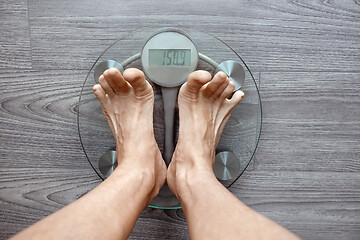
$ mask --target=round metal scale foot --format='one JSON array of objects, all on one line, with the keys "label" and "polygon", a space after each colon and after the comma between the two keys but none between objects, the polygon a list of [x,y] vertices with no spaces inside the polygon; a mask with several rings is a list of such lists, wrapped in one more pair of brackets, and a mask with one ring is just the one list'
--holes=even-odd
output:
[{"label": "round metal scale foot", "polygon": [[231,81],[235,83],[235,87],[234,91],[238,90],[243,86],[245,79],[245,72],[242,66],[239,62],[231,60],[227,60],[219,64],[215,71],[216,73],[220,71],[222,71],[226,73],[230,80]]},{"label": "round metal scale foot", "polygon": [[110,151],[106,152],[101,156],[99,160],[98,165],[100,171],[106,179],[113,171],[114,171],[117,166],[116,153],[116,151]]},{"label": "round metal scale foot", "polygon": [[238,176],[240,167],[240,163],[239,159],[235,156],[235,154],[229,151],[222,151],[224,152],[219,152],[215,157],[215,163],[213,169],[216,176],[219,180],[230,180]]},{"label": "round metal scale foot", "polygon": [[100,63],[96,65],[94,72],[94,78],[96,83],[98,83],[98,80],[101,75],[102,75],[105,70],[112,68],[116,68],[121,72],[123,72],[124,71],[123,66],[119,63],[113,60],[105,60],[107,61],[100,62]]}]

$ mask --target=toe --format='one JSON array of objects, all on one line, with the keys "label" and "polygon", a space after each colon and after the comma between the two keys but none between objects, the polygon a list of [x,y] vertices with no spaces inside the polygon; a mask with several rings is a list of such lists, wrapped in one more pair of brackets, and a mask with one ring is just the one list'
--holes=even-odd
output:
[{"label": "toe", "polygon": [[130,89],[130,87],[123,77],[118,69],[114,68],[109,68],[111,69],[106,70],[103,75],[106,80],[108,84],[112,89],[115,94],[117,94],[121,92],[128,92]]},{"label": "toe", "polygon": [[137,69],[133,68],[129,68],[124,71],[124,77],[127,82],[132,86],[136,95],[141,96],[146,95],[152,92],[152,88],[150,84],[146,81],[145,76],[143,72]]},{"label": "toe", "polygon": [[221,121],[219,126],[217,126],[217,130],[215,134],[216,138],[216,146],[217,146],[221,137],[221,135],[231,115],[231,111],[229,112],[228,112],[222,121]]},{"label": "toe", "polygon": [[[239,90],[234,93],[234,95],[229,99],[227,99],[225,98],[218,114],[218,117],[217,122],[219,123],[223,121],[224,117],[231,113],[231,112],[235,106],[236,106],[240,103],[244,96],[244,93],[240,90]],[[230,87],[230,84],[229,85]]]},{"label": "toe", "polygon": [[[215,91],[215,92],[212,93],[211,98],[214,100],[219,99],[219,98],[226,89],[230,83],[230,81],[228,77],[222,72],[220,72],[216,74],[213,80],[213,81],[222,82]],[[216,79],[219,78],[220,78],[220,80]],[[225,81],[224,79],[225,77]]]},{"label": "toe", "polygon": [[183,86],[184,90],[185,91],[192,96],[197,97],[198,94],[201,88],[207,83],[211,80],[211,75],[209,72],[201,70],[193,72],[189,75],[188,80]]},{"label": "toe", "polygon": [[97,84],[93,86],[93,91],[96,96],[100,102],[102,106],[103,105],[107,103],[107,101],[106,94],[102,87],[98,84]]},{"label": "toe", "polygon": [[219,99],[223,100],[229,97],[230,97],[233,92],[235,88],[235,84],[234,83],[230,81],[226,88],[223,90],[219,98]]},{"label": "toe", "polygon": [[108,83],[105,79],[103,75],[102,74],[99,78],[99,83],[102,88],[106,94],[107,94],[111,97],[115,95],[113,94],[115,94],[113,90],[109,85]]},{"label": "toe", "polygon": [[223,85],[227,78],[227,75],[223,72],[218,72],[213,79],[206,87],[204,90],[203,94],[207,97],[210,97]]},{"label": "toe", "polygon": [[244,92],[240,90],[238,90],[238,92],[237,90],[229,101],[228,99],[228,104],[230,107],[230,111],[238,104],[239,104],[244,97]]}]

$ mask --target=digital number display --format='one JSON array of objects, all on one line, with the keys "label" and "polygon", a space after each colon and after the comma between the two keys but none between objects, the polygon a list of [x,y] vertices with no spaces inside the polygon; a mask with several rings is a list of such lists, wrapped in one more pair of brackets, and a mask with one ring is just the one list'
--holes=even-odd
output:
[{"label": "digital number display", "polygon": [[167,66],[177,66],[181,67],[182,66],[186,67],[191,65],[191,50],[189,49],[149,49],[149,66],[156,66],[160,67]]}]

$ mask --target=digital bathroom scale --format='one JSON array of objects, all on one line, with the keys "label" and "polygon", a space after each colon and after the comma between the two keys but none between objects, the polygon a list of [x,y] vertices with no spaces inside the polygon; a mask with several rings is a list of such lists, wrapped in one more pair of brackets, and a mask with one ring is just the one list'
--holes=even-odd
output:
[{"label": "digital bathroom scale", "polygon": [[[117,166],[116,157],[116,144],[102,110],[101,105],[94,94],[92,88],[98,81],[99,76],[107,69],[114,67],[122,72],[127,68],[134,67],[143,71],[154,90],[155,99],[154,108],[154,129],[155,137],[166,164],[169,164],[176,144],[178,125],[177,93],[182,84],[186,82],[190,73],[196,70],[206,70],[214,76],[217,71],[224,71],[235,84],[235,90],[241,89],[245,94],[244,99],[234,108],[217,147],[214,168],[214,172],[219,181],[226,187],[230,187],[241,175],[249,164],[256,150],[260,136],[262,120],[262,112],[260,96],[254,77],[245,63],[234,50],[218,38],[197,30],[185,28],[166,28],[160,29],[147,28],[132,33],[118,40],[106,49],[95,62],[91,68],[86,78],[79,97],[78,116],[78,127],[81,144],[87,159],[97,175],[103,180],[107,178]],[[181,208],[179,202],[166,185],[160,191],[159,195],[150,203],[149,207],[167,209]]]}]

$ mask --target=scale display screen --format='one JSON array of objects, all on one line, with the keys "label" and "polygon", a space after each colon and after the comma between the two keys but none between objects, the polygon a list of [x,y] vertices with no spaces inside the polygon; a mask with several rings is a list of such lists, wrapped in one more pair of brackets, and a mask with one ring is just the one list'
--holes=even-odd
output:
[{"label": "scale display screen", "polygon": [[184,66],[185,67],[189,67],[191,64],[191,50],[189,49],[149,49],[149,66],[158,67],[162,67],[167,66],[171,67],[175,66],[180,67]]}]

